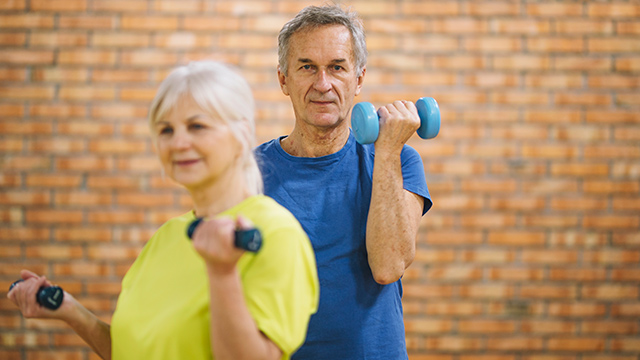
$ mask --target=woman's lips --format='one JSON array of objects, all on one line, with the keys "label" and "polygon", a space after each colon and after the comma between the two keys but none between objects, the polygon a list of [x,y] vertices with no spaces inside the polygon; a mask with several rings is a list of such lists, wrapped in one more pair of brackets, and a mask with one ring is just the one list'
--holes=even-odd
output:
[{"label": "woman's lips", "polygon": [[187,166],[192,165],[198,162],[200,160],[198,159],[194,159],[190,160],[178,160],[174,161],[174,164],[178,166]]}]

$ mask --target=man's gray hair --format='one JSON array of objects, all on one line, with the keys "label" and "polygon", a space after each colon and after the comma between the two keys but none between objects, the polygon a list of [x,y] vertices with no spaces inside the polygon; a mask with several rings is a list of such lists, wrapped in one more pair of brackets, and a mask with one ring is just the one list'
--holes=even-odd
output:
[{"label": "man's gray hair", "polygon": [[338,5],[325,5],[320,7],[316,6],[309,6],[300,11],[295,17],[284,25],[279,34],[278,39],[278,59],[281,72],[286,75],[288,74],[288,55],[290,48],[290,42],[292,35],[299,31],[316,28],[327,25],[343,25],[348,29],[351,35],[352,44],[353,60],[355,64],[356,74],[360,76],[366,64],[367,60],[366,38],[363,26],[356,13],[348,10],[344,10]]}]

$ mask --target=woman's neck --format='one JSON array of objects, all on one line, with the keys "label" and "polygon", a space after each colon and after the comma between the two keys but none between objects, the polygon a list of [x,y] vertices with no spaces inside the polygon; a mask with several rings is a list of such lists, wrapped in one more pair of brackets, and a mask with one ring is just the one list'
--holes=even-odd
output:
[{"label": "woman's neck", "polygon": [[239,168],[237,171],[228,171],[226,175],[216,180],[213,184],[209,184],[196,188],[188,189],[191,194],[191,197],[194,203],[194,209],[196,217],[212,217],[217,215],[226,210],[235,206],[251,196],[256,195],[247,185],[242,172]]}]

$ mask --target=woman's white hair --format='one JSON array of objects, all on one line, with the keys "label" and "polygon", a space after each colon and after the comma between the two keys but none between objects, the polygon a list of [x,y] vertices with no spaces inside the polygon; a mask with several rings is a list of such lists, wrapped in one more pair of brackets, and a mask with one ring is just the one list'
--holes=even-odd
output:
[{"label": "woman's white hair", "polygon": [[250,86],[237,70],[229,65],[212,61],[196,61],[175,69],[163,80],[151,104],[148,117],[151,126],[166,116],[183,95],[191,96],[198,106],[212,117],[221,119],[227,122],[237,140],[241,143],[243,151],[244,172],[247,185],[256,194],[262,193],[263,188],[262,177],[252,150],[255,143],[254,100]]}]

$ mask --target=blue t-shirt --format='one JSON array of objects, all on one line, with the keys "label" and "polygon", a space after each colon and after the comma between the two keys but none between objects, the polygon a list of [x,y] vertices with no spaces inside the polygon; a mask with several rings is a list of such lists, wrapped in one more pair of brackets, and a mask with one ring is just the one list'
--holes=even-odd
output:
[{"label": "blue t-shirt", "polygon": [[[257,147],[255,152],[264,178],[265,194],[273,198],[295,215],[309,236],[316,255],[320,285],[320,301],[317,313],[311,317],[306,341],[291,359],[372,359],[386,360],[407,359],[402,307],[402,285],[400,280],[388,285],[381,285],[375,282],[368,263],[365,242],[366,225],[371,197],[374,156],[374,145],[360,145],[351,133],[346,145],[336,153],[316,158],[295,157],[285,152],[280,145],[280,138],[272,140]],[[427,187],[422,160],[414,149],[405,145],[401,154],[404,188],[424,198],[423,214],[427,212],[432,204]]]}]

